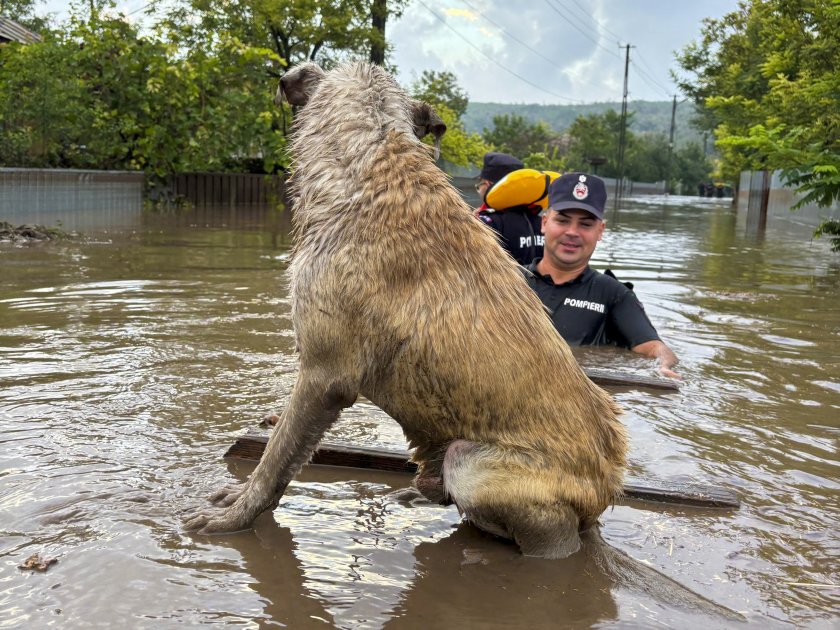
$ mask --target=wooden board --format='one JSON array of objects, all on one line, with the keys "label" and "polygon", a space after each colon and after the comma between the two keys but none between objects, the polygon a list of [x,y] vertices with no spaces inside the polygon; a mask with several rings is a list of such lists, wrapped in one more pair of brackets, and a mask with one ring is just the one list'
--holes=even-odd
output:
[{"label": "wooden board", "polygon": [[650,377],[639,375],[622,373],[600,368],[583,368],[587,376],[596,384],[607,387],[639,387],[649,389],[653,389],[671,391],[679,391],[681,383],[677,380],[659,377]]},{"label": "wooden board", "polygon": [[[740,502],[735,494],[724,489],[693,484],[671,484],[665,485],[659,482],[655,484],[644,480],[626,480],[624,487],[624,497],[636,500],[701,507],[728,508],[740,508]],[[410,460],[409,452],[332,443],[321,443],[311,459],[311,464],[360,468],[413,474],[418,467]],[[238,438],[224,456],[258,461],[261,457],[268,440],[268,434],[251,432]]]}]

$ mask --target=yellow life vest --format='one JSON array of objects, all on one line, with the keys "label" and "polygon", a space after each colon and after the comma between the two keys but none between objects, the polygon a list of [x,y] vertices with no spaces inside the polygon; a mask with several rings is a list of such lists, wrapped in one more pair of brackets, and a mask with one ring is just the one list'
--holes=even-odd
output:
[{"label": "yellow life vest", "polygon": [[499,211],[518,206],[539,207],[544,210],[548,205],[548,191],[550,184],[561,174],[551,171],[541,171],[526,168],[511,172],[495,184],[485,196],[485,203],[492,209]]}]

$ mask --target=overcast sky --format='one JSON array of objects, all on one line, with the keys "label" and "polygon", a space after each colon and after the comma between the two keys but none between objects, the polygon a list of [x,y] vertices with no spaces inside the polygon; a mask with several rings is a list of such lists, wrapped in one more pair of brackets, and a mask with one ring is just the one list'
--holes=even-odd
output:
[{"label": "overcast sky", "polygon": [[[473,102],[489,102],[562,104],[622,100],[625,45],[630,44],[629,99],[634,100],[670,100],[676,89],[669,76],[669,69],[675,68],[674,53],[699,36],[701,20],[705,17],[719,17],[737,8],[737,0],[412,0],[401,19],[389,21],[385,32],[394,48],[391,59],[398,69],[400,82],[408,84],[424,70],[451,71]],[[118,0],[118,9],[140,19],[147,0]],[[42,9],[64,14],[68,2],[47,0]]]}]

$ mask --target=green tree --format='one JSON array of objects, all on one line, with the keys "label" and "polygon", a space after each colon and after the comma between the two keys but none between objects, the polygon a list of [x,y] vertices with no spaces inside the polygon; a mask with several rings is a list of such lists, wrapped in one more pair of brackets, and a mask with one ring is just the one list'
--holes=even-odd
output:
[{"label": "green tree", "polygon": [[634,181],[645,182],[655,182],[667,180],[669,176],[669,161],[668,138],[663,134],[634,134],[632,143],[625,156],[625,176]]},{"label": "green tree", "polygon": [[797,186],[804,195],[799,205],[812,202],[825,206],[840,198],[840,72],[840,3],[835,0],[743,0],[737,10],[719,19],[705,19],[700,40],[689,45],[676,58],[686,75],[678,78],[679,86],[705,110],[704,122],[714,132],[724,175],[734,179],[742,169],[782,169],[787,182]]},{"label": "green tree", "polygon": [[424,101],[436,107],[445,106],[455,114],[460,121],[464,115],[468,105],[468,95],[458,84],[454,74],[447,71],[436,71],[424,70],[418,80],[413,82],[410,89],[414,97]]},{"label": "green tree", "polygon": [[467,132],[461,120],[468,103],[467,94],[458,84],[454,74],[447,72],[423,71],[420,79],[414,82],[409,89],[412,97],[431,104],[447,126],[447,130],[441,141],[441,159],[460,166],[481,165],[484,155],[490,148],[482,139],[479,134]]},{"label": "green tree", "polygon": [[[272,0],[183,0],[182,4],[168,14],[171,24],[190,33],[189,43],[191,48],[203,39],[225,33],[253,47],[271,49],[281,61],[273,70],[278,75],[283,66],[308,61],[316,61],[325,68],[345,59],[361,59],[384,60],[387,46],[384,34],[386,17],[399,17],[408,0],[293,0],[283,2]],[[162,7],[168,6],[168,0],[155,0]]]},{"label": "green tree", "polygon": [[709,178],[712,166],[703,151],[702,146],[698,143],[693,142],[675,151],[671,174],[672,179],[683,183],[683,191],[694,191],[700,182],[706,182]]},{"label": "green tree", "polygon": [[34,32],[38,33],[47,27],[45,19],[35,15],[35,10],[38,5],[43,3],[43,0],[0,0],[0,16],[9,18],[15,21]]},{"label": "green tree", "polygon": [[[574,170],[591,170],[588,159],[594,157],[601,157],[607,160],[605,164],[598,168],[599,174],[608,177],[618,177],[618,140],[620,135],[621,121],[620,114],[613,110],[609,110],[601,114],[591,114],[584,116],[578,116],[569,128],[568,133],[570,138],[567,159],[568,168]],[[634,134],[628,130],[626,134],[626,157],[632,155],[635,138]],[[625,175],[627,172],[628,160],[625,158]],[[632,119],[632,113],[628,118],[628,128]]]},{"label": "green tree", "polygon": [[447,126],[447,130],[441,141],[441,158],[456,165],[463,166],[473,165],[477,166],[481,164],[485,153],[491,149],[486,145],[479,134],[467,132],[455,112],[450,109],[445,105],[436,105],[435,109]]},{"label": "green tree", "polygon": [[65,32],[57,32],[38,44],[0,46],[0,163],[5,165],[144,170],[158,175],[191,170],[217,170],[242,158],[259,156],[270,170],[283,158],[284,137],[277,130],[278,109],[273,105],[265,68],[277,60],[270,51],[252,48],[223,35],[189,50],[159,36],[141,36],[135,27],[121,18],[72,15]]},{"label": "green tree", "polygon": [[542,171],[553,171],[561,173],[566,170],[566,161],[564,157],[559,154],[559,150],[557,146],[548,148],[546,151],[535,152],[525,156],[522,160],[526,168],[529,168]]},{"label": "green tree", "polygon": [[540,121],[533,123],[528,122],[524,117],[516,114],[493,116],[493,129],[483,129],[482,136],[486,142],[494,146],[497,150],[511,154],[520,158],[535,153],[549,153],[548,145],[556,136],[546,122]]}]

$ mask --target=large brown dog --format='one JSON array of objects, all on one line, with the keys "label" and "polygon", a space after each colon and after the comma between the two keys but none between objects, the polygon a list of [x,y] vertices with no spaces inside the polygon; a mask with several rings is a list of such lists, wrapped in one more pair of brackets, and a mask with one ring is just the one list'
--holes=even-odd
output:
[{"label": "large brown dog", "polygon": [[296,236],[290,272],[293,322],[300,356],[300,374],[259,466],[243,485],[225,488],[211,499],[222,509],[199,511],[187,520],[186,527],[208,533],[246,529],[262,511],[273,508],[328,428],[361,393],[400,423],[421,467],[417,486],[430,496],[443,480],[443,491],[472,523],[487,531],[515,540],[525,554],[561,558],[579,549],[579,532],[590,527],[621,490],[627,440],[613,399],[587,379],[512,260],[459,196],[417,136],[440,128],[427,105],[412,101],[383,69],[363,63],[341,66],[327,73],[311,63],[297,67],[284,77],[281,87],[291,104],[301,106],[295,121],[292,147],[296,162],[292,183]]}]

